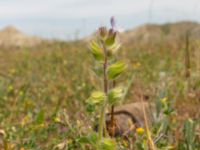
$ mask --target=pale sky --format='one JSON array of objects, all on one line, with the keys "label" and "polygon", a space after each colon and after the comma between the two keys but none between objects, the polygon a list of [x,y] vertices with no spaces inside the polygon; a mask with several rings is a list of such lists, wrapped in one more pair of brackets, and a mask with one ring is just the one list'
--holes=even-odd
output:
[{"label": "pale sky", "polygon": [[118,26],[122,27],[126,29],[130,29],[142,24],[147,23],[157,23],[174,22],[183,20],[187,20],[200,22],[200,0],[0,0],[0,29],[8,25],[12,25],[16,27],[24,32],[29,34],[36,35],[48,38],[59,38],[66,39],[78,37],[82,37],[90,34],[100,25],[108,25],[110,16],[115,16]]}]

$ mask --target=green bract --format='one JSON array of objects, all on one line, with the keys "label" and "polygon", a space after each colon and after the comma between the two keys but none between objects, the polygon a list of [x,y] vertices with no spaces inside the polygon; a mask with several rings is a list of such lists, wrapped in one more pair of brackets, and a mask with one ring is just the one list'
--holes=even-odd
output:
[{"label": "green bract", "polygon": [[99,45],[97,42],[93,41],[92,41],[90,45],[91,51],[93,55],[96,60],[100,61],[104,60],[104,54],[103,50]]},{"label": "green bract", "polygon": [[115,32],[113,33],[111,33],[108,37],[105,42],[106,46],[112,46],[115,42],[117,33]]},{"label": "green bract", "polygon": [[102,141],[101,146],[101,150],[116,150],[117,149],[116,144],[112,139],[108,138],[104,138]]},{"label": "green bract", "polygon": [[101,104],[105,99],[105,94],[104,93],[99,91],[96,91],[92,93],[90,97],[87,101],[87,103],[93,105],[97,104]]},{"label": "green bract", "polygon": [[114,104],[118,102],[123,96],[124,95],[124,91],[123,87],[117,87],[113,89],[109,92],[108,97],[109,104],[113,105]]},{"label": "green bract", "polygon": [[108,68],[108,75],[109,79],[113,80],[114,79],[119,76],[122,72],[124,72],[126,68],[126,64],[124,62],[120,61],[112,65]]},{"label": "green bract", "polygon": [[117,43],[113,44],[112,46],[108,47],[108,52],[112,52],[110,53],[115,54],[119,48],[120,48],[121,44]]},{"label": "green bract", "polygon": [[99,37],[103,40],[105,40],[107,37],[108,32],[106,27],[100,27],[99,30]]}]

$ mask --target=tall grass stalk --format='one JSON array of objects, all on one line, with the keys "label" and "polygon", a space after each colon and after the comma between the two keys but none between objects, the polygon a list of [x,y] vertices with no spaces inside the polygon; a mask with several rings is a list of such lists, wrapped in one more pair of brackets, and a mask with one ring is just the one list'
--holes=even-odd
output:
[{"label": "tall grass stalk", "polygon": [[191,67],[190,58],[190,53],[189,48],[190,44],[189,46],[190,43],[189,38],[190,35],[188,30],[186,33],[185,42],[185,76],[186,78],[190,78],[190,73],[191,75],[190,71]]},{"label": "tall grass stalk", "polygon": [[151,134],[148,123],[148,120],[145,108],[143,98],[140,92],[140,100],[142,105],[143,117],[144,115],[145,126],[147,138],[149,147],[150,150],[156,150],[156,149],[155,145],[151,136]]}]

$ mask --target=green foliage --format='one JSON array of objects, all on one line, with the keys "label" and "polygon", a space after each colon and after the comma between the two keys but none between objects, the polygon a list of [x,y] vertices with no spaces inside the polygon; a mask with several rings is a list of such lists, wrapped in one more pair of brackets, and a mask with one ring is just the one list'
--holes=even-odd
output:
[{"label": "green foliage", "polygon": [[105,97],[107,97],[104,95],[106,94],[100,91],[96,91],[92,93],[90,98],[87,100],[87,103],[93,105],[97,104],[101,104],[105,101]]},{"label": "green foliage", "polygon": [[117,77],[123,72],[126,70],[126,66],[124,62],[120,61],[116,63],[111,65],[111,66],[108,67],[108,75],[109,79],[113,80]]},{"label": "green foliage", "polygon": [[97,38],[97,42],[92,41],[90,45],[91,45],[92,53],[96,61],[101,61],[102,65],[102,71],[101,71],[103,74],[102,78],[103,84],[104,89],[102,90],[105,92],[98,92],[92,93],[90,98],[86,102],[90,105],[87,105],[87,111],[91,112],[95,110],[95,104],[102,104],[100,110],[98,129],[98,150],[115,150],[117,146],[113,143],[111,139],[107,139],[103,138],[103,130],[106,129],[105,114],[105,112],[108,106],[111,106],[120,100],[123,96],[123,89],[120,87],[112,89],[111,88],[109,89],[110,85],[109,87],[110,80],[112,80],[119,76],[125,70],[126,66],[124,62],[120,61],[116,63],[113,64],[113,62],[111,58],[114,58],[116,53],[115,53],[119,47],[119,45],[116,39],[118,33],[111,28],[109,31],[104,27],[100,27],[99,29],[99,33]]},{"label": "green foliage", "polygon": [[121,44],[117,43],[115,43],[109,47],[107,47],[108,51],[108,56],[109,58],[113,58],[113,55],[116,55],[116,53],[121,46]]},{"label": "green foliage", "polygon": [[42,124],[43,123],[45,118],[44,113],[44,111],[43,110],[39,111],[39,112],[36,117],[36,123],[38,124]]},{"label": "green foliage", "polygon": [[113,142],[115,141],[109,138],[104,138],[101,143],[100,148],[100,150],[116,150],[117,149],[116,144],[117,143]]},{"label": "green foliage", "polygon": [[110,105],[116,104],[117,102],[121,100],[121,99],[124,95],[124,88],[122,87],[115,87],[117,88],[113,88],[113,89],[109,91],[108,96],[108,101]]},{"label": "green foliage", "polygon": [[114,33],[110,33],[108,37],[105,41],[106,46],[112,46],[115,42],[117,34],[115,31]]},{"label": "green foliage", "polygon": [[99,46],[97,42],[93,41],[92,41],[90,45],[91,49],[91,51],[95,59],[99,61],[103,61],[104,60],[104,56],[103,49]]},{"label": "green foliage", "polygon": [[197,139],[197,137],[195,131],[196,125],[195,121],[191,120],[193,119],[189,119],[185,121],[184,124],[183,130],[184,136],[184,144],[185,148],[183,149],[192,150],[197,150],[197,145],[195,144]]}]

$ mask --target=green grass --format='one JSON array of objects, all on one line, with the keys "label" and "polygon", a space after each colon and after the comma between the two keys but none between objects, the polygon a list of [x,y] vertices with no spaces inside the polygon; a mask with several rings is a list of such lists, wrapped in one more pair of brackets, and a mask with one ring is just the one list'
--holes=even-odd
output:
[{"label": "green grass", "polygon": [[[5,138],[9,148],[7,149],[18,149],[22,148],[30,150],[43,150],[52,149],[61,142],[67,141],[68,149],[81,149],[79,142],[82,136],[89,132],[92,132],[91,126],[95,119],[88,114],[85,109],[85,100],[89,97],[90,93],[93,89],[97,89],[100,82],[96,77],[90,68],[94,68],[95,65],[86,44],[81,42],[63,43],[58,42],[50,45],[43,45],[33,48],[24,48],[0,49],[0,130],[4,130],[6,134]],[[198,109],[200,102],[198,96],[188,97],[188,93],[193,95],[199,92],[200,86],[200,75],[197,74],[196,65],[197,61],[193,60],[191,70],[192,74],[189,85],[184,76],[184,50],[177,50],[175,55],[173,51],[166,48],[156,48],[152,51],[138,48],[133,48],[130,46],[124,46],[120,53],[120,57],[126,60],[129,65],[127,73],[119,79],[119,82],[123,81],[126,86],[133,75],[134,79],[132,84],[125,99],[124,103],[138,101],[138,92],[142,90],[144,95],[148,95],[151,101],[155,101],[163,92],[170,99],[174,100],[176,108],[178,113],[177,120],[183,120],[188,116],[195,119],[200,118],[200,113]],[[135,63],[139,63],[138,69],[134,67]]]}]

